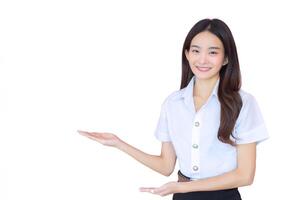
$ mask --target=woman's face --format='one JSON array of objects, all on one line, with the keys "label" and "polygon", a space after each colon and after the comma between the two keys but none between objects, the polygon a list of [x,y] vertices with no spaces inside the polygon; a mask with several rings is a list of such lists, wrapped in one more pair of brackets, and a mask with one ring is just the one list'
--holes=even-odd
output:
[{"label": "woman's face", "polygon": [[213,34],[207,31],[204,31],[199,33],[193,38],[191,42],[190,49],[185,51],[185,54],[190,66],[193,73],[199,80],[211,79],[219,77],[219,71],[223,65],[227,64],[227,59],[224,58],[225,56],[223,44],[219,38]]}]

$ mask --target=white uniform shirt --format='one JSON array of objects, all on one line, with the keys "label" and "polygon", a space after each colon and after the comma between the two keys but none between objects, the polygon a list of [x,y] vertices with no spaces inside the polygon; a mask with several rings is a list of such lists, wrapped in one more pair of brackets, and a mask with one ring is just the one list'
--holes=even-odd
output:
[{"label": "white uniform shirt", "polygon": [[[217,136],[220,123],[220,103],[217,96],[219,81],[218,80],[210,96],[204,105],[196,113],[193,98],[193,90],[195,79],[195,75],[186,87],[169,95],[163,103],[161,107],[160,117],[155,131],[155,135],[157,139],[163,142],[172,142],[179,163],[180,171],[185,175],[189,177],[193,180],[216,176],[235,169],[237,166],[237,154],[236,147],[223,143],[218,140]],[[254,97],[250,94],[240,90],[240,94],[243,102],[243,105],[234,128],[233,134],[236,138],[230,138],[238,144],[243,144],[255,142],[259,143],[269,137],[258,105]]]}]

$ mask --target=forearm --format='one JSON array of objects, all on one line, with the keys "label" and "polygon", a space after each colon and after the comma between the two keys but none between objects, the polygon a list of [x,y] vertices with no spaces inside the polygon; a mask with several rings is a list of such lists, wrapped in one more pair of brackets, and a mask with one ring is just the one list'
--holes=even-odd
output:
[{"label": "forearm", "polygon": [[162,157],[157,155],[152,155],[145,153],[138,149],[130,145],[123,141],[115,148],[117,148],[122,151],[129,155],[144,165],[157,172],[166,176],[167,176],[170,174],[167,165]]},{"label": "forearm", "polygon": [[221,190],[235,188],[252,184],[252,180],[251,176],[247,176],[245,175],[237,169],[227,173],[217,176],[209,178],[198,180],[187,182],[180,184],[180,192],[184,193],[188,192],[199,191],[206,191]]}]

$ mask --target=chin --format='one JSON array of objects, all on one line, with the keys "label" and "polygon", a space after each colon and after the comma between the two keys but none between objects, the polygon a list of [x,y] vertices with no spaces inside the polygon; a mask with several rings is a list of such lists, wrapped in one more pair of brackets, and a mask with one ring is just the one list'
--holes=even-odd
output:
[{"label": "chin", "polygon": [[205,80],[216,79],[220,76],[213,74],[202,74],[196,73],[198,74],[194,74],[197,79],[200,80]]},{"label": "chin", "polygon": [[196,73],[194,73],[195,77],[196,77],[201,80],[208,79],[212,78],[214,76],[210,74]]}]

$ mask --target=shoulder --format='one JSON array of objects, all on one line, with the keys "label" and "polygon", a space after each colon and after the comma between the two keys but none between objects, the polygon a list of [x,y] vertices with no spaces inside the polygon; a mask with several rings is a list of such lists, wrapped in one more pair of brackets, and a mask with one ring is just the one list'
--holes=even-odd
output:
[{"label": "shoulder", "polygon": [[258,117],[259,114],[260,116],[260,108],[255,97],[251,94],[243,90],[240,90],[239,93],[241,97],[243,105],[242,106],[239,116],[239,118],[248,118],[252,116]]},{"label": "shoulder", "polygon": [[184,89],[177,90],[170,93],[165,99],[163,103],[165,105],[175,102],[183,98],[184,93],[186,89],[187,88],[182,88]]},{"label": "shoulder", "polygon": [[234,133],[234,135],[237,139],[237,144],[243,144],[255,142],[259,143],[260,142],[268,138],[268,132],[265,126],[264,119],[261,112],[260,108],[254,96],[251,94],[242,90],[240,90],[240,95],[242,99],[243,103],[243,104],[238,117],[236,121]]},{"label": "shoulder", "polygon": [[250,93],[244,90],[240,89],[239,93],[241,97],[243,103],[243,107],[245,104],[251,104],[252,102],[256,102],[256,100],[254,96]]}]

